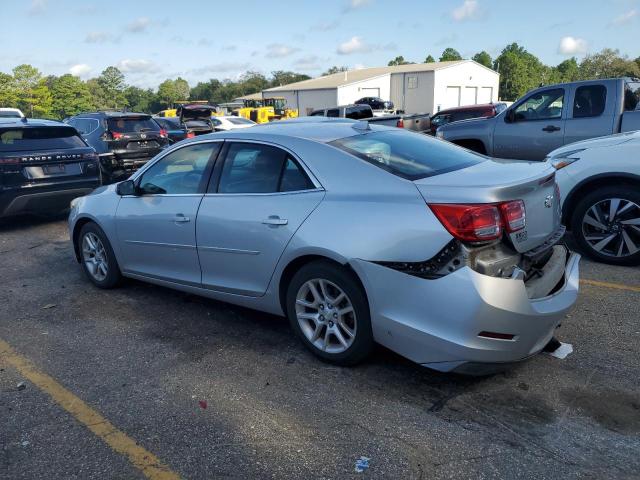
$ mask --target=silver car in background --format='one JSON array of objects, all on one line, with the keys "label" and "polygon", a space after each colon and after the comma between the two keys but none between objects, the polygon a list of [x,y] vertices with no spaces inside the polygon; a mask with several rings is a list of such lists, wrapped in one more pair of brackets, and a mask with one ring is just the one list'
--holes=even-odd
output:
[{"label": "silver car in background", "polygon": [[73,202],[68,224],[75,252],[89,279],[100,288],[112,288],[125,276],[288,317],[295,332],[312,352],[325,360],[345,365],[363,360],[376,342],[418,363],[442,371],[477,373],[532,356],[543,349],[578,296],[578,257],[559,243],[563,233],[554,169],[546,163],[498,162],[428,136],[351,120],[307,119],[277,122],[240,131],[218,133],[184,141],[166,150],[125,182],[101,188]]}]

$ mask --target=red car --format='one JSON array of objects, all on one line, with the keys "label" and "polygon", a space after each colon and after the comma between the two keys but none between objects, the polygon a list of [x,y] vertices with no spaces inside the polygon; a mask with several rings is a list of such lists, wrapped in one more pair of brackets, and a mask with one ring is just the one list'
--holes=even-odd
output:
[{"label": "red car", "polygon": [[506,109],[507,105],[504,103],[492,103],[490,104],[480,104],[457,107],[443,110],[433,115],[430,120],[430,134],[434,136],[438,127],[456,121],[482,117],[492,117]]}]

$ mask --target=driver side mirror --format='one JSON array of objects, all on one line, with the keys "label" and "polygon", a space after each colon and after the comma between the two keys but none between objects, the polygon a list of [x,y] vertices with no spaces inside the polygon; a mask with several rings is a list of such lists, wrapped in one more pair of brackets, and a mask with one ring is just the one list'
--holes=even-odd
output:
[{"label": "driver side mirror", "polygon": [[508,109],[505,116],[505,121],[508,123],[514,123],[516,120],[515,109]]},{"label": "driver side mirror", "polygon": [[138,191],[133,180],[126,180],[119,183],[116,187],[116,193],[121,196],[126,196],[137,195]]}]

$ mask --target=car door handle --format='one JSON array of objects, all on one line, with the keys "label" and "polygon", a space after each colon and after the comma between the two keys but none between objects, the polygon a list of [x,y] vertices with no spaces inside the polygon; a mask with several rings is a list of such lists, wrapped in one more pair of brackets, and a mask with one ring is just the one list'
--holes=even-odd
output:
[{"label": "car door handle", "polygon": [[174,218],[174,222],[179,223],[185,223],[190,221],[190,218],[185,216],[182,214],[176,214],[176,215]]},{"label": "car door handle", "polygon": [[549,132],[553,132],[561,130],[561,128],[553,125],[548,125],[542,129],[542,131]]},{"label": "car door handle", "polygon": [[266,225],[271,225],[278,226],[285,225],[289,224],[287,219],[282,219],[278,216],[277,215],[274,215],[270,216],[261,222]]}]

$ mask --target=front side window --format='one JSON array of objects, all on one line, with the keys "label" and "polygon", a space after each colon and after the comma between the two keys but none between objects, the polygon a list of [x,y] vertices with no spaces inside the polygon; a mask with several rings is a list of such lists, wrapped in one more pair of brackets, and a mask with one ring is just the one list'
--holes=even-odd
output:
[{"label": "front side window", "polygon": [[560,119],[562,115],[563,102],[564,98],[564,89],[554,89],[535,93],[529,97],[522,103],[517,106],[515,112],[515,121],[521,121],[545,120],[550,119]]},{"label": "front side window", "polygon": [[328,109],[327,112],[326,116],[329,117],[339,117],[339,109]]},{"label": "front side window", "polygon": [[464,168],[484,161],[485,157],[467,150],[462,149],[450,143],[434,139],[430,137],[397,129],[390,131],[381,131],[348,137],[331,142],[332,145],[381,168],[395,175],[411,180],[432,176]]},{"label": "front side window", "polygon": [[606,101],[606,87],[603,85],[590,85],[578,87],[576,90],[573,107],[573,118],[598,117],[604,112]]},{"label": "front side window", "polygon": [[218,151],[221,145],[218,141],[186,146],[170,153],[151,166],[142,176],[139,182],[139,188],[143,194],[194,194],[203,192],[210,161]]},{"label": "front side window", "polygon": [[220,178],[218,193],[269,193],[304,190],[315,188],[306,174],[290,155],[282,149],[268,145],[245,143],[232,143],[228,150]]},{"label": "front side window", "polygon": [[445,124],[450,122],[451,120],[451,115],[447,114],[440,114],[435,116],[431,119],[431,123],[434,127],[438,127]]}]

